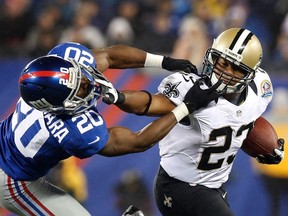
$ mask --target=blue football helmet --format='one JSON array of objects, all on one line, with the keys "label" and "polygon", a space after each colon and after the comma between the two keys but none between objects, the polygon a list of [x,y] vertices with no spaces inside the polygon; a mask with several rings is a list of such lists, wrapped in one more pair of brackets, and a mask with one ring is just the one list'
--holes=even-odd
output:
[{"label": "blue football helmet", "polygon": [[86,47],[78,43],[72,42],[65,42],[67,43],[62,43],[56,46],[49,51],[48,55],[57,56],[64,58],[66,61],[68,58],[72,58],[74,59],[82,65],[87,66],[85,67],[90,66],[96,68],[97,68],[96,62],[94,56],[94,54]]},{"label": "blue football helmet", "polygon": [[[93,106],[96,105],[97,101],[101,94],[101,87],[95,80],[96,76],[95,74],[100,73],[95,68],[82,66],[78,62],[71,58],[65,60],[62,58],[54,56],[44,56],[36,59],[27,64],[20,75],[19,82],[19,88],[21,96],[27,104],[36,109],[42,111],[46,111],[51,113],[60,114],[72,115],[81,113]],[[85,96],[77,96],[82,81],[85,80]]]}]

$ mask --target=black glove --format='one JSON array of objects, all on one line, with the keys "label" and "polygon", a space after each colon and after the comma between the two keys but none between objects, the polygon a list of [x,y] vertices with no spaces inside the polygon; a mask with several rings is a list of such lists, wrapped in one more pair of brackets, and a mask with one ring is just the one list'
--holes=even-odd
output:
[{"label": "black glove", "polygon": [[175,59],[165,56],[162,62],[162,68],[171,71],[183,71],[187,73],[191,73],[198,74],[197,67],[194,65],[188,60],[180,59]]},{"label": "black glove", "polygon": [[279,139],[278,140],[279,148],[274,149],[274,155],[270,154],[262,155],[258,155],[256,158],[256,159],[259,163],[266,164],[279,164],[282,160],[284,157],[284,146],[285,140],[281,138]]},{"label": "black glove", "polygon": [[189,111],[189,113],[193,113],[194,111],[206,106],[213,100],[214,100],[220,96],[220,94],[218,94],[216,90],[219,86],[222,83],[218,81],[216,84],[211,87],[207,89],[201,89],[201,88],[200,84],[204,81],[200,79],[201,80],[196,80],[194,84],[186,94],[183,101],[186,105]]}]

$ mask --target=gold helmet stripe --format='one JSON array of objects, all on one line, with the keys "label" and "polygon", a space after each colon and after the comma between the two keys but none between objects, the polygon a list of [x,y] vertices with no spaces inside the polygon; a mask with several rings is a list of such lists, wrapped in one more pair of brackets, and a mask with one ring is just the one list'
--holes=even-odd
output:
[{"label": "gold helmet stripe", "polygon": [[253,35],[254,34],[250,31],[246,29],[240,29],[234,38],[234,39],[231,44],[229,48],[231,50],[236,53],[241,54],[244,50],[245,47]]}]

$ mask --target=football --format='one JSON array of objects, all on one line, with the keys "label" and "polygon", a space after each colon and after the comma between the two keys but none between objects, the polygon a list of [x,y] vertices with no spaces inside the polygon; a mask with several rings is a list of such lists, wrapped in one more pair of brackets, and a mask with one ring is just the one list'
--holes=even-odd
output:
[{"label": "football", "polygon": [[275,155],[274,150],[273,152],[274,149],[279,147],[277,134],[274,128],[265,118],[261,117],[259,117],[255,122],[253,129],[250,132],[247,137],[243,142],[241,149],[246,153],[252,157],[255,157],[260,154],[264,155],[269,154]]}]

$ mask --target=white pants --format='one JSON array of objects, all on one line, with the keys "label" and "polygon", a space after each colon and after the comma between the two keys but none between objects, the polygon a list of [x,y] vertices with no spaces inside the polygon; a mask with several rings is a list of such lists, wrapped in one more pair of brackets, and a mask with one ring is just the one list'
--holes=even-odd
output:
[{"label": "white pants", "polygon": [[53,185],[41,178],[35,181],[15,181],[10,177],[6,175],[4,171],[0,168],[0,206],[18,215],[23,216],[87,216],[91,216],[87,210],[76,200],[70,195],[59,188]]}]

